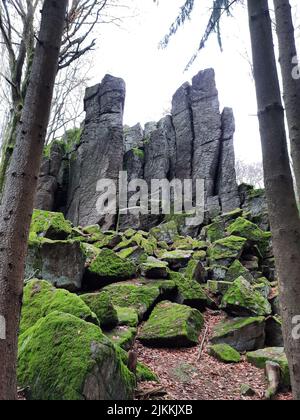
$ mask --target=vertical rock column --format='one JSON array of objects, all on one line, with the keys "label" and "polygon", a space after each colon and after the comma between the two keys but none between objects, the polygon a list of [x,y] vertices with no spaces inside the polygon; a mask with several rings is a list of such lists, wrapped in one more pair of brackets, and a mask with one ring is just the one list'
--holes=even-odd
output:
[{"label": "vertical rock column", "polygon": [[125,82],[121,79],[106,75],[100,85],[87,89],[85,99],[86,118],[80,145],[77,150],[70,158],[70,181],[67,216],[75,225],[89,225],[99,223],[105,230],[113,227],[116,221],[116,217],[111,215],[102,216],[97,213],[96,204],[100,194],[96,191],[97,181],[106,178],[118,181],[119,173],[123,168],[123,156],[124,152],[123,137],[123,115],[125,96]]},{"label": "vertical rock column", "polygon": [[221,151],[219,163],[219,169],[217,187],[217,191],[223,212],[229,212],[241,206],[236,177],[234,145],[233,138],[235,130],[235,121],[233,111],[231,108],[225,108],[222,114],[222,136]]}]

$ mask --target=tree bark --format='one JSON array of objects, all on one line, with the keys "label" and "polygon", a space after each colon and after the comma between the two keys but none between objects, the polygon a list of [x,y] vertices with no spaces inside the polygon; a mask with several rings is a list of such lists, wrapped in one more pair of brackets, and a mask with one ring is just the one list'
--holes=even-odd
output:
[{"label": "tree bark", "polygon": [[16,398],[17,389],[16,370],[18,328],[22,301],[24,268],[27,246],[28,236],[44,142],[48,123],[55,79],[67,5],[67,0],[45,0],[42,11],[41,26],[31,72],[31,76],[27,91],[23,110],[11,163],[7,176],[0,215],[0,318],[6,322],[6,334],[5,339],[0,338],[0,353],[1,357],[0,372],[0,400],[12,400]]},{"label": "tree bark", "polygon": [[264,168],[265,184],[273,241],[274,252],[279,279],[280,296],[282,311],[285,348],[289,364],[294,398],[300,401],[300,340],[294,339],[292,334],[293,324],[293,318],[299,314],[300,308],[300,221],[295,196],[287,146],[284,118],[284,110],[282,105],[280,89],[273,43],[271,22],[267,0],[248,0],[248,8],[255,79]]},{"label": "tree bark", "polygon": [[274,0],[274,4],[276,20],[276,30],[278,39],[280,56],[279,59],[281,69],[283,85],[283,94],[289,131],[293,168],[296,182],[297,194],[299,200],[300,198],[300,79],[292,78],[293,68],[296,66],[292,59],[297,56],[297,54],[291,8],[289,0]]}]

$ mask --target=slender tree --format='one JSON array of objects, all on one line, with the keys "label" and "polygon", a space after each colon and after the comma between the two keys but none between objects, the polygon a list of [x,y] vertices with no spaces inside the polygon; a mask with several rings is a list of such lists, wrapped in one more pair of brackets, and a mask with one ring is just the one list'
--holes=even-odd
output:
[{"label": "slender tree", "polygon": [[300,220],[295,197],[288,153],[284,117],[284,109],[282,105],[280,88],[273,45],[272,27],[267,0],[248,0],[249,25],[250,29],[255,80],[263,157],[265,185],[273,240],[274,253],[279,277],[280,294],[283,322],[285,348],[289,364],[294,398],[300,401],[300,340],[293,337],[292,331],[294,326],[293,322],[299,314],[300,304]]},{"label": "slender tree", "polygon": [[[20,313],[22,301],[24,269],[29,229],[32,215],[34,199],[47,126],[49,118],[55,78],[57,71],[60,50],[67,8],[67,0],[45,0],[43,5],[40,31],[38,37],[33,63],[15,146],[3,196],[2,207],[0,214],[0,313],[1,319],[5,321],[5,328],[2,327],[2,337],[0,337],[0,352],[1,356],[0,373],[0,400],[15,400],[17,390],[16,377],[17,342]],[[6,329],[5,339],[3,339],[3,333]]]},{"label": "slender tree", "polygon": [[297,55],[294,29],[291,8],[289,0],[274,0],[274,4],[276,20],[276,29],[279,47],[279,60],[281,68],[283,87],[283,95],[289,131],[291,150],[291,154],[293,167],[296,183],[298,199],[300,199],[300,79],[293,77],[293,68],[295,65],[293,60]]}]

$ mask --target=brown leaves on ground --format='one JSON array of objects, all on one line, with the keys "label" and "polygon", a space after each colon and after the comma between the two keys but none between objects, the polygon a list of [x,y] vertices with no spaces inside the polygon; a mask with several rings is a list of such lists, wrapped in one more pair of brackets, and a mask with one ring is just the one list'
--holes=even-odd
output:
[{"label": "brown leaves on ground", "polygon": [[[137,398],[153,399],[182,400],[262,400],[267,386],[263,370],[258,369],[246,362],[245,357],[240,364],[226,364],[218,361],[208,354],[208,346],[213,327],[225,317],[218,312],[208,311],[205,314],[205,326],[199,339],[199,346],[188,349],[153,349],[144,347],[137,340],[135,348],[138,354],[138,360],[151,368],[160,378],[160,384],[147,383],[139,384]],[[242,384],[246,384],[255,390],[255,396],[251,397],[241,396],[240,390]],[[290,393],[278,395],[277,399],[288,400],[292,398]],[[206,335],[203,350],[200,345],[203,341],[206,329]]]}]

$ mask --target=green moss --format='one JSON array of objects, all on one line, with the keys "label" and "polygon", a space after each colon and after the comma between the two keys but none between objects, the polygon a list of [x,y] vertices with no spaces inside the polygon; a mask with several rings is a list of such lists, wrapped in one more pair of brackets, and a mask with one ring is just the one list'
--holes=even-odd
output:
[{"label": "green moss", "polygon": [[[156,374],[151,371],[151,369],[144,364],[139,362],[137,364],[136,378],[138,382],[151,381],[156,382],[160,382]],[[120,347],[116,346],[118,350],[118,354],[119,354],[125,366],[129,365],[128,364],[128,353]]]},{"label": "green moss", "polygon": [[99,322],[95,314],[78,296],[67,291],[66,290],[56,289],[48,282],[39,280],[30,280],[24,288],[23,304],[21,317],[20,330],[21,334],[34,325],[40,318],[44,317],[52,312],[57,311],[68,313],[87,321],[99,325]]},{"label": "green moss", "polygon": [[168,263],[163,261],[161,261],[153,257],[148,257],[147,261],[146,262],[141,264],[140,267],[141,272],[144,277],[155,279],[163,279],[168,278],[169,274],[168,273]]},{"label": "green moss", "polygon": [[132,151],[135,156],[140,159],[143,160],[145,156],[145,153],[143,149],[137,148],[133,148]]},{"label": "green moss", "polygon": [[200,312],[187,306],[164,301],[157,305],[153,311],[148,321],[144,325],[140,332],[139,339],[143,344],[152,346],[163,347],[173,347],[189,346],[198,344],[198,339],[202,328],[204,324],[204,319]]},{"label": "green moss", "polygon": [[208,253],[209,258],[213,261],[215,261],[222,265],[222,261],[226,262],[226,260],[236,259],[240,258],[241,255],[247,240],[243,238],[235,236],[230,236],[225,238],[218,240],[209,248]]},{"label": "green moss", "polygon": [[58,213],[40,210],[34,210],[30,230],[31,237],[33,240],[35,236],[40,236],[51,239],[58,240],[63,240],[67,238],[72,232],[72,226],[70,222],[66,221],[62,213]]},{"label": "green moss", "polygon": [[290,385],[290,377],[288,363],[283,347],[274,347],[268,348],[247,353],[247,358],[248,362],[261,369],[264,369],[267,361],[270,361],[279,364],[281,371],[281,376],[282,374],[281,380],[283,385],[289,387]]},{"label": "green moss", "polygon": [[219,281],[209,280],[207,283],[207,288],[212,294],[219,295],[224,295],[228,290],[231,286],[232,284],[231,282],[223,281]]},{"label": "green moss", "polygon": [[152,229],[151,228],[150,234],[158,241],[163,241],[167,243],[168,244],[173,243],[179,235],[178,230],[177,223],[173,220],[172,220],[168,222],[160,225]]},{"label": "green moss", "polygon": [[127,307],[129,308],[116,306],[115,309],[117,313],[118,320],[118,324],[122,326],[123,325],[128,326],[135,327],[138,325],[139,321],[138,313],[136,309],[129,307]]},{"label": "green moss", "polygon": [[249,270],[244,267],[240,262],[239,260],[235,260],[229,268],[227,272],[226,279],[226,281],[232,282],[241,276],[250,283],[252,284],[256,281],[255,280]]},{"label": "green moss", "polygon": [[214,339],[218,339],[223,338],[227,336],[231,336],[235,333],[234,332],[255,324],[261,324],[265,322],[265,318],[263,317],[251,317],[247,318],[237,318],[229,321],[225,321],[220,323],[214,328],[212,342]]},{"label": "green moss", "polygon": [[221,308],[226,310],[233,314],[242,315],[246,315],[269,316],[272,312],[271,306],[267,299],[266,299],[249,284],[243,277],[240,277],[236,280],[235,280],[224,296],[222,300]]},{"label": "green moss", "polygon": [[192,278],[185,275],[181,273],[177,273],[170,270],[170,279],[176,284],[178,291],[178,299],[180,303],[194,307],[198,309],[204,309],[207,305],[208,301],[208,297],[200,284]]},{"label": "green moss", "polygon": [[157,242],[155,238],[151,236],[147,238],[145,238],[142,233],[137,233],[128,239],[125,239],[121,242],[118,245],[115,249],[117,251],[121,251],[125,249],[135,247],[137,246],[141,248],[145,251],[147,255],[154,255],[155,251],[157,248]]},{"label": "green moss", "polygon": [[103,249],[100,253],[91,264],[88,268],[88,272],[101,280],[101,278],[105,280],[122,280],[132,278],[136,273],[137,269],[134,263],[119,257],[114,251],[107,249]]},{"label": "green moss", "polygon": [[241,357],[239,353],[233,348],[230,346],[226,344],[215,344],[217,345],[212,345],[209,349],[209,353],[218,360],[222,362],[229,363],[238,363],[241,361]]},{"label": "green moss", "polygon": [[82,128],[72,128],[74,129],[67,130],[67,131],[64,136],[63,140],[65,144],[66,151],[67,153],[71,152],[74,148],[76,146],[80,144],[81,137],[82,133]]},{"label": "green moss", "polygon": [[137,333],[137,329],[132,327],[124,326],[119,326],[108,332],[104,334],[115,344],[119,346],[123,349],[127,351],[129,351],[134,343],[135,338]]},{"label": "green moss", "polygon": [[118,315],[116,310],[113,306],[110,298],[108,293],[104,292],[99,293],[94,293],[81,295],[80,297],[91,310],[94,314],[95,313],[100,323],[101,328],[105,329],[112,328],[118,324]]},{"label": "green moss", "polygon": [[233,223],[228,226],[227,231],[229,234],[238,236],[243,237],[253,242],[256,242],[264,245],[264,249],[267,246],[271,238],[271,233],[262,231],[257,225],[242,217],[240,217],[233,222]]},{"label": "green moss", "polygon": [[35,325],[20,336],[19,343],[18,370],[18,382],[21,387],[30,387],[30,398],[36,400],[83,400],[87,398],[85,386],[87,379],[96,374],[99,385],[92,390],[92,394],[95,399],[132,399],[134,387],[134,378],[123,363],[115,348],[103,334],[99,328],[72,315],[58,312],[54,312],[39,320]]},{"label": "green moss", "polygon": [[206,251],[197,251],[193,253],[193,259],[203,261],[206,259],[207,255]]},{"label": "green moss", "polygon": [[205,227],[205,231],[207,240],[211,243],[213,243],[221,239],[225,236],[225,225],[223,221],[221,220],[222,221],[217,221]]}]

